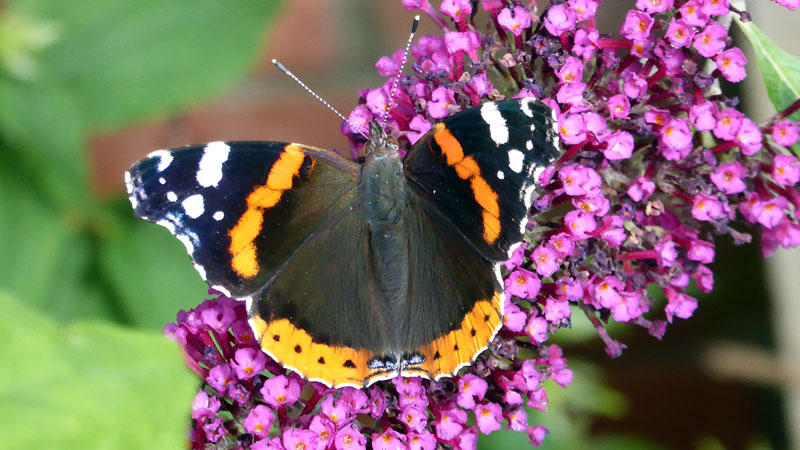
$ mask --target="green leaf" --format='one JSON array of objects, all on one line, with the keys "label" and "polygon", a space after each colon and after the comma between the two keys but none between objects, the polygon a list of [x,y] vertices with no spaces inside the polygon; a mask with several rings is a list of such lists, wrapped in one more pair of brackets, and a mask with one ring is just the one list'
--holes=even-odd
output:
[{"label": "green leaf", "polygon": [[0,131],[0,135],[7,145],[11,155],[7,155],[7,165],[15,171],[23,172],[27,183],[34,185],[55,202],[55,206],[74,209],[85,208],[88,198],[86,194],[86,181],[88,177],[84,152],[85,129],[80,118],[79,107],[75,98],[58,86],[46,83],[32,83],[12,80],[0,77]]},{"label": "green leaf", "polygon": [[90,239],[82,233],[77,217],[58,207],[42,192],[42,188],[23,173],[16,171],[11,161],[15,156],[0,146],[0,209],[0,256],[0,288],[12,292],[28,304],[61,320],[80,318],[110,318],[115,316],[100,293],[96,281],[92,276],[92,249]]},{"label": "green leaf", "polygon": [[206,284],[194,269],[183,245],[163,227],[133,219],[132,212],[128,212],[131,218],[120,223],[101,248],[100,267],[114,289],[124,317],[133,324],[159,330],[168,322],[174,322],[177,311],[194,307],[208,297]]},{"label": "green leaf", "polygon": [[[786,52],[765,35],[753,22],[741,22],[737,17],[736,22],[754,48],[759,66],[764,78],[766,89],[770,100],[778,112],[782,111],[800,98],[800,58]],[[796,112],[788,118],[794,121],[800,120],[800,112]],[[793,151],[800,157],[800,145],[795,145]]]},{"label": "green leaf", "polygon": [[3,343],[2,351],[3,363],[0,367],[0,415],[4,418],[2,442],[5,448],[109,449],[175,449],[185,447],[191,399],[197,387],[197,380],[185,367],[176,345],[156,332],[134,331],[111,325],[96,323],[63,323],[41,316],[24,307],[4,293],[0,293],[0,339]]},{"label": "green leaf", "polygon": [[25,14],[54,24],[61,37],[41,53],[44,63],[50,70],[49,77],[60,82],[81,101],[87,123],[103,127],[118,126],[135,119],[172,112],[202,98],[210,98],[228,88],[253,66],[269,19],[273,17],[279,2],[258,0],[221,1],[217,0],[119,0],[111,2],[104,0],[17,0],[9,3]]}]

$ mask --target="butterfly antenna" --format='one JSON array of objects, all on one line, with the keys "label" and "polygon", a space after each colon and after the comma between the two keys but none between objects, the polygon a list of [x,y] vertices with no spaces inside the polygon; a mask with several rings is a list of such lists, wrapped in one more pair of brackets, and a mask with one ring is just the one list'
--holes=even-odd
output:
[{"label": "butterfly antenna", "polygon": [[311,89],[289,70],[279,61],[275,59],[272,59],[272,63],[285,74],[289,76],[309,93],[332,111],[347,123],[352,130],[356,131],[366,139],[369,140],[368,136],[357,128],[344,116],[330,104]]},{"label": "butterfly antenna", "polygon": [[394,102],[395,94],[399,79],[407,62],[407,58],[414,35],[417,30],[420,19],[420,15],[416,15],[413,21],[412,26],[405,49],[400,69],[394,80],[393,86],[390,95],[389,106],[388,104],[381,127],[385,134],[385,129],[389,114]]}]

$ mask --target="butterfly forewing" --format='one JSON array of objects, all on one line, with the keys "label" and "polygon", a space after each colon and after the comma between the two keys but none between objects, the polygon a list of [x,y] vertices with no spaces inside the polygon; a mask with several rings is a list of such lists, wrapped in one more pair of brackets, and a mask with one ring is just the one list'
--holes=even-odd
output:
[{"label": "butterfly forewing", "polygon": [[166,227],[185,244],[198,271],[211,285],[236,298],[251,296],[266,285],[273,274],[321,224],[324,218],[336,211],[346,209],[352,200],[359,166],[335,155],[305,146],[274,142],[214,142],[207,145],[157,151],[135,165],[125,175],[131,202],[138,217]]},{"label": "butterfly forewing", "polygon": [[406,173],[416,193],[434,204],[481,253],[492,260],[507,259],[509,250],[521,240],[536,176],[560,154],[555,119],[549,107],[532,99],[520,99],[485,103],[445,119],[419,140],[404,160]]}]

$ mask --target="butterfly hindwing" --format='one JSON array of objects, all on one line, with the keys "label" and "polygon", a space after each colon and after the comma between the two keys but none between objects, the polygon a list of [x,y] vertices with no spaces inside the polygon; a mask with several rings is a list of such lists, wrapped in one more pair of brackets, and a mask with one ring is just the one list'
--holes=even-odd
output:
[{"label": "butterfly hindwing", "polygon": [[493,260],[506,259],[513,245],[521,240],[536,176],[560,154],[554,116],[549,107],[532,99],[524,99],[489,102],[454,115],[437,124],[419,140],[404,159],[405,171],[416,192],[436,205],[482,254]]},{"label": "butterfly hindwing", "polygon": [[212,286],[236,298],[251,296],[268,283],[271,276],[321,224],[331,214],[349,204],[354,194],[359,165],[324,151],[299,145],[274,142],[215,142],[206,145],[154,152],[131,168],[125,176],[131,202],[138,217],[166,227],[184,243],[198,271]]},{"label": "butterfly hindwing", "polygon": [[402,325],[407,347],[420,356],[420,363],[403,369],[404,374],[421,375],[431,378],[454,374],[460,367],[471,362],[487,346],[501,325],[504,296],[498,265],[480,254],[452,225],[448,218],[425,198],[411,196],[405,219],[411,247],[409,266],[409,292],[408,315]]}]

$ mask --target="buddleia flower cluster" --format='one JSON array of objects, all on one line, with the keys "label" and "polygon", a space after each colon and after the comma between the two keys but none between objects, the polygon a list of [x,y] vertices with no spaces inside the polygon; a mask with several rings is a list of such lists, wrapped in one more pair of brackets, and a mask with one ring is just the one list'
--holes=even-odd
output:
[{"label": "buddleia flower cluster", "polygon": [[[600,33],[595,22],[597,11],[614,3],[589,0],[550,1],[542,10],[525,0],[443,0],[437,10],[426,0],[402,0],[408,11],[420,11],[441,28],[441,33],[417,38],[411,49],[411,68],[400,73],[403,50],[380,59],[376,65],[386,84],[360,92],[358,104],[343,127],[354,157],[360,157],[370,121],[387,117],[387,129],[407,150],[440,119],[490,100],[534,97],[555,110],[565,155],[541,174],[525,241],[504,264],[506,294],[504,325],[485,353],[456,376],[435,381],[406,377],[377,383],[366,389],[331,389],[287,371],[260,350],[248,324],[244,304],[217,294],[194,310],[182,313],[164,331],[181,344],[190,367],[206,381],[193,404],[191,438],[193,448],[319,450],[476,448],[477,436],[505,428],[527,433],[532,445],[540,445],[548,430],[530,420],[526,408],[547,411],[546,379],[565,388],[573,378],[561,349],[548,341],[554,331],[570,325],[573,313],[589,318],[611,356],[619,356],[626,346],[606,333],[609,320],[645,328],[660,339],[671,321],[691,318],[699,302],[686,291],[692,280],[703,293],[712,291],[716,236],[730,235],[735,243],[749,243],[757,233],[764,255],[800,244],[800,163],[790,150],[800,137],[797,123],[787,119],[800,109],[800,100],[760,125],[737,109],[737,100],[720,93],[720,80],[736,83],[746,78],[746,56],[731,43],[725,18],[751,19],[747,13],[732,8],[726,0],[637,0],[615,34]],[[666,300],[658,303],[647,290],[658,286]],[[800,7],[798,0],[779,0],[788,9]]]}]

